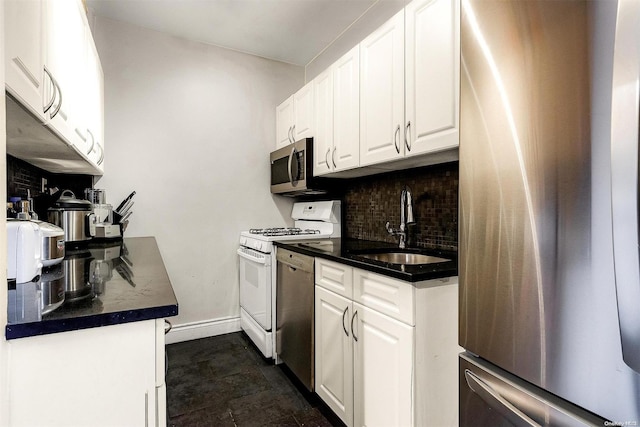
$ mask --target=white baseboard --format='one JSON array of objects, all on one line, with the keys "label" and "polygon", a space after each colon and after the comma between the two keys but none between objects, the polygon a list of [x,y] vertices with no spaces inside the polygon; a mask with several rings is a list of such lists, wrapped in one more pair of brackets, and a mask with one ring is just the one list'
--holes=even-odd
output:
[{"label": "white baseboard", "polygon": [[165,344],[171,344],[186,341],[209,337],[240,331],[241,329],[240,317],[235,317],[231,318],[227,318],[188,323],[177,325],[173,325],[172,328],[165,338]]}]

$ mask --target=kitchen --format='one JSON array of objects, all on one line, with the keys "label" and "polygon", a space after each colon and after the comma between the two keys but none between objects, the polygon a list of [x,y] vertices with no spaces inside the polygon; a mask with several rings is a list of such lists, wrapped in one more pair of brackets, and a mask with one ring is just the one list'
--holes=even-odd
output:
[{"label": "kitchen", "polygon": [[[114,19],[94,17],[94,35],[105,77],[105,174],[96,184],[96,188],[107,188],[111,202],[122,199],[133,190],[137,190],[135,211],[127,236],[156,236],[180,306],[180,315],[172,319],[175,329],[167,335],[167,343],[176,342],[240,330],[236,247],[240,230],[277,225],[291,225],[291,199],[270,195],[268,187],[269,167],[266,157],[275,147],[276,124],[274,107],[299,89],[404,6],[406,2],[378,2],[361,20],[306,67],[295,66],[173,37]],[[369,218],[354,218],[353,223],[360,228],[353,237],[378,238],[385,235],[384,223],[388,220],[394,228],[399,224],[400,183],[395,181],[387,202],[373,204],[386,206],[374,215],[379,227],[372,227]],[[457,212],[450,212],[445,226],[439,228],[436,238],[451,248],[457,246]],[[442,171],[441,187],[456,185],[457,167]],[[9,369],[4,346],[0,354],[3,370]],[[363,193],[370,192],[363,178]],[[420,200],[421,206],[428,206],[430,200]],[[354,182],[354,192],[358,191],[358,183]],[[400,179],[408,178],[400,172]]]}]

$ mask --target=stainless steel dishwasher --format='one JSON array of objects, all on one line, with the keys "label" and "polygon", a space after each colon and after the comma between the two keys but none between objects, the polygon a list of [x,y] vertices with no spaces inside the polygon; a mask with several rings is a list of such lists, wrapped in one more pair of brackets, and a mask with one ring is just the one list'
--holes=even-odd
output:
[{"label": "stainless steel dishwasher", "polygon": [[313,391],[314,387],[314,258],[309,256],[283,249],[278,247],[277,255],[276,333],[276,351],[279,357],[296,376],[308,390]]}]

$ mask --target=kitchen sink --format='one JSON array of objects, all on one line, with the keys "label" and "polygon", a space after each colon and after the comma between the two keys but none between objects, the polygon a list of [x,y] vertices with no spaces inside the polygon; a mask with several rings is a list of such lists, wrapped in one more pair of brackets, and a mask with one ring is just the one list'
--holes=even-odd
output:
[{"label": "kitchen sink", "polygon": [[381,253],[368,253],[358,254],[358,256],[388,263],[395,264],[413,265],[438,263],[452,261],[449,259],[427,255],[413,253],[399,252],[383,252]]}]

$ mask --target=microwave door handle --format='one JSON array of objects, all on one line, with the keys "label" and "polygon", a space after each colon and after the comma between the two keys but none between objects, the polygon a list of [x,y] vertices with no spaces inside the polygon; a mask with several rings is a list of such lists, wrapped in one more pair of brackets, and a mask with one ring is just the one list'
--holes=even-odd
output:
[{"label": "microwave door handle", "polygon": [[[288,172],[290,183],[295,186],[298,179],[299,172],[297,158],[295,162],[294,163],[294,158],[296,158],[296,151],[295,147],[294,147],[291,152],[288,163]],[[295,171],[293,171],[294,165],[295,167]]]}]

